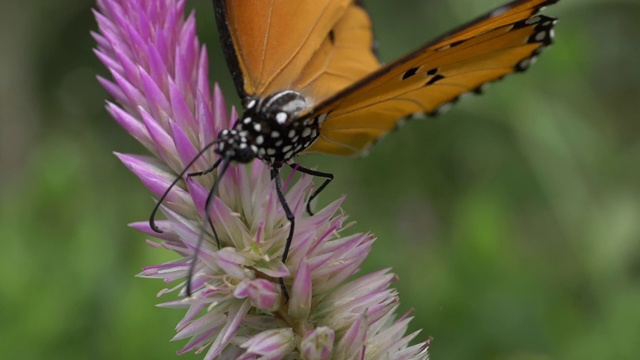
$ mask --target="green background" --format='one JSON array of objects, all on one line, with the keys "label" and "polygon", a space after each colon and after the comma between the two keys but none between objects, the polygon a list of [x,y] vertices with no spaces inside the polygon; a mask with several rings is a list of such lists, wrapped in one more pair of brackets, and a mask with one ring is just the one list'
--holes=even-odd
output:
[{"label": "green background", "polygon": [[[392,267],[398,275],[402,311],[414,308],[412,327],[432,336],[432,359],[640,359],[640,43],[640,0],[565,0],[544,12],[559,17],[555,43],[527,73],[496,84],[485,94],[462,102],[443,117],[414,121],[378,145],[367,158],[353,159],[308,156],[302,162],[336,174],[336,179],[320,199],[325,203],[343,193],[349,194],[343,209],[357,222],[356,230],[372,231],[379,237],[364,271]],[[182,311],[156,308],[156,295],[164,283],[132,277],[144,266],[172,259],[173,254],[145,246],[144,237],[125,224],[147,218],[153,204],[150,192],[113,156],[111,151],[145,153],[103,110],[106,93],[95,80],[95,74],[108,74],[93,54],[91,0],[1,0],[0,9],[0,359],[173,359],[183,343],[169,343]],[[455,26],[501,4],[498,0],[370,0],[367,4],[373,17],[381,58],[388,61]],[[229,100],[238,103],[216,40],[209,0],[188,1],[197,9],[199,37],[209,46],[213,79],[220,82]],[[201,358],[188,353],[183,359]]]}]

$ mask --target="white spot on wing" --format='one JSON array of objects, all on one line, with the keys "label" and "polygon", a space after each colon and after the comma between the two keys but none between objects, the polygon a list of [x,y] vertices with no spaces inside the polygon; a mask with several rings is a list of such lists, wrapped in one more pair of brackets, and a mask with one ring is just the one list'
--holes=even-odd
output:
[{"label": "white spot on wing", "polygon": [[525,23],[526,25],[530,25],[535,24],[541,21],[541,20],[540,16],[535,16],[526,20]]},{"label": "white spot on wing", "polygon": [[507,11],[509,9],[505,6],[502,7],[497,9],[492,12],[489,16],[492,17],[497,17],[501,15]]},{"label": "white spot on wing", "polygon": [[479,88],[480,93],[481,92],[485,92],[490,86],[491,84],[490,82],[486,82],[482,84],[481,84]]},{"label": "white spot on wing", "polygon": [[440,106],[440,107],[436,109],[435,113],[438,115],[440,115],[445,113],[454,105],[450,102],[449,102]]},{"label": "white spot on wing", "polygon": [[459,100],[463,100],[473,96],[474,94],[471,92],[466,92],[464,93],[459,96]]}]

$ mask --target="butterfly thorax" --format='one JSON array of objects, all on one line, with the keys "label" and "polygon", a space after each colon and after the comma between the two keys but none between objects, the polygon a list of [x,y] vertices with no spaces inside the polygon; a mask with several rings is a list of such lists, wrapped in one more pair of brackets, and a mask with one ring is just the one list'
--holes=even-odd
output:
[{"label": "butterfly thorax", "polygon": [[235,123],[231,129],[223,130],[218,137],[219,144],[216,150],[218,154],[231,160],[243,163],[249,162],[256,157],[269,164],[280,164],[288,162],[299,153],[309,147],[318,137],[319,122],[312,118],[301,120],[298,116],[309,107],[307,100],[299,93],[292,91],[282,91],[266,97],[262,99],[256,98],[249,99],[245,105],[245,112]]}]

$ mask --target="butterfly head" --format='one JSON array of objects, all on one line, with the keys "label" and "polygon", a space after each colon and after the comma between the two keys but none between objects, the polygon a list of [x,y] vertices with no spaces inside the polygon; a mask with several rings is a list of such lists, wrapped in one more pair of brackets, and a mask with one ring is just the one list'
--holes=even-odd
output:
[{"label": "butterfly head", "polygon": [[257,148],[249,144],[249,139],[238,131],[234,129],[225,129],[220,132],[217,139],[218,144],[215,150],[216,153],[222,157],[239,163],[247,163],[252,161],[257,155]]}]

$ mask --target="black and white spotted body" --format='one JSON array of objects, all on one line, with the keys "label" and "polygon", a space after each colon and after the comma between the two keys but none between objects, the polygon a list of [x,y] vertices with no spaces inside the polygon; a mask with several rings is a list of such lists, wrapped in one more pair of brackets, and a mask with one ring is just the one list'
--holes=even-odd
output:
[{"label": "black and white spotted body", "polygon": [[221,131],[218,137],[218,145],[215,151],[222,156],[240,163],[248,163],[256,157],[268,164],[279,167],[284,163],[290,163],[296,155],[313,144],[319,135],[319,128],[323,117],[314,117],[299,121],[298,115],[309,108],[309,103],[302,95],[294,91],[282,91],[261,99],[249,99],[245,105],[245,112],[235,123],[232,128]]}]

